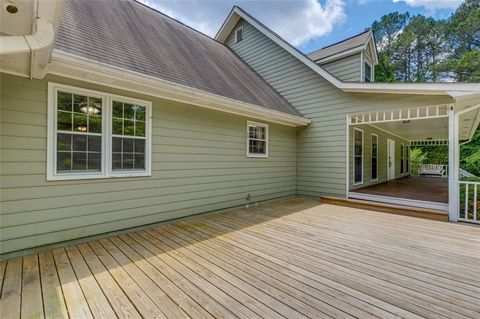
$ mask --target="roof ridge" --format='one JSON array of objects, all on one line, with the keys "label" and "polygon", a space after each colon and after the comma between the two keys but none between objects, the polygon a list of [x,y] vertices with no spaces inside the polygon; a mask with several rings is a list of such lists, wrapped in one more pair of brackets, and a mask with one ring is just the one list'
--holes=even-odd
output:
[{"label": "roof ridge", "polygon": [[372,31],[372,29],[367,29],[367,30],[357,34],[349,37],[347,38],[334,43],[323,47],[319,49],[313,51],[307,54],[307,55],[311,55],[312,54],[323,50],[331,47],[342,43],[357,37],[366,33]]}]

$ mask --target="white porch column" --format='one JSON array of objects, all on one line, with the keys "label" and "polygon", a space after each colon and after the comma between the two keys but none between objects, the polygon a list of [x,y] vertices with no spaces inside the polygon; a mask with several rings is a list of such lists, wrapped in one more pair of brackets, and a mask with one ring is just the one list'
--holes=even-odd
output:
[{"label": "white porch column", "polygon": [[455,112],[453,106],[450,106],[448,111],[449,145],[448,149],[449,151],[448,163],[449,167],[449,172],[448,176],[449,180],[449,221],[458,221],[459,207],[459,186],[458,182],[459,174],[459,146],[458,121],[459,117]]}]

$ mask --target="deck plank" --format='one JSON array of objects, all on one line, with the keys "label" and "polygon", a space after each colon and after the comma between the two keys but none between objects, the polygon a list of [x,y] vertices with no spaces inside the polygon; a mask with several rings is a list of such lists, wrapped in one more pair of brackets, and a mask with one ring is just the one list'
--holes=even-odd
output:
[{"label": "deck plank", "polygon": [[67,307],[70,318],[93,318],[91,311],[81,289],[76,276],[71,266],[70,262],[64,249],[53,249],[53,255],[58,275]]},{"label": "deck plank", "polygon": [[37,254],[23,257],[23,267],[22,290],[22,297],[21,318],[44,318],[44,314],[40,278],[40,273]]},{"label": "deck plank", "polygon": [[7,261],[6,265],[5,276],[0,303],[0,318],[20,318],[21,309],[22,287],[22,258],[16,258]]},{"label": "deck plank", "polygon": [[78,278],[78,282],[84,294],[93,316],[96,318],[112,318],[116,316],[115,313],[99,285],[90,271],[86,263],[80,253],[77,247],[73,246],[74,247],[67,247],[66,250],[67,255]]},{"label": "deck plank", "polygon": [[68,318],[68,315],[62,291],[54,261],[52,251],[48,251],[38,254],[39,258],[40,269],[43,301],[45,317],[48,318]]},{"label": "deck plank", "polygon": [[209,215],[82,244],[0,262],[0,318],[139,318],[146,317],[169,318],[335,318],[480,318],[480,281],[476,269],[480,262],[480,229],[476,226],[442,222],[319,203],[308,199],[292,198],[245,209],[237,209],[223,214]]},{"label": "deck plank", "polygon": [[115,311],[118,318],[142,318],[135,307],[104,266],[88,245],[89,244],[82,244],[77,246],[80,252],[90,269],[96,280],[101,287],[105,295]]}]

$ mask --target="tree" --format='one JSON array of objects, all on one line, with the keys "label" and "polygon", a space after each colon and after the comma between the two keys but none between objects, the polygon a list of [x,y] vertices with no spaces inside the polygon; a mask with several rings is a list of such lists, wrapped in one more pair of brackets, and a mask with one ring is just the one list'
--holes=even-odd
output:
[{"label": "tree", "polygon": [[460,163],[460,167],[473,174],[480,177],[480,127],[479,127],[470,142],[465,144],[461,146]]},{"label": "tree", "polygon": [[447,20],[438,20],[420,15],[411,17],[409,13],[400,13],[396,12],[385,15],[378,21],[373,22],[372,26],[377,44],[379,63],[376,67],[376,82],[435,82],[439,81],[480,82],[480,0],[466,0]]}]

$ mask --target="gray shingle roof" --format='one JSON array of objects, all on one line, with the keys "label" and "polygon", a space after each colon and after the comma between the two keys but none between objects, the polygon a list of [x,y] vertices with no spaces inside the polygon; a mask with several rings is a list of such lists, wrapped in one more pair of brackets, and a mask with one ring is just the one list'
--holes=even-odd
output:
[{"label": "gray shingle roof", "polygon": [[59,50],[79,56],[191,87],[233,99],[289,114],[300,116],[302,115],[232,51],[228,47],[201,33],[155,10],[133,0],[112,0],[108,1],[88,0],[66,0],[64,7],[64,13],[55,46]]},{"label": "gray shingle roof", "polygon": [[352,49],[363,46],[368,41],[371,31],[366,31],[364,32],[344,40],[312,52],[306,55],[312,60],[317,61],[339,53]]}]

